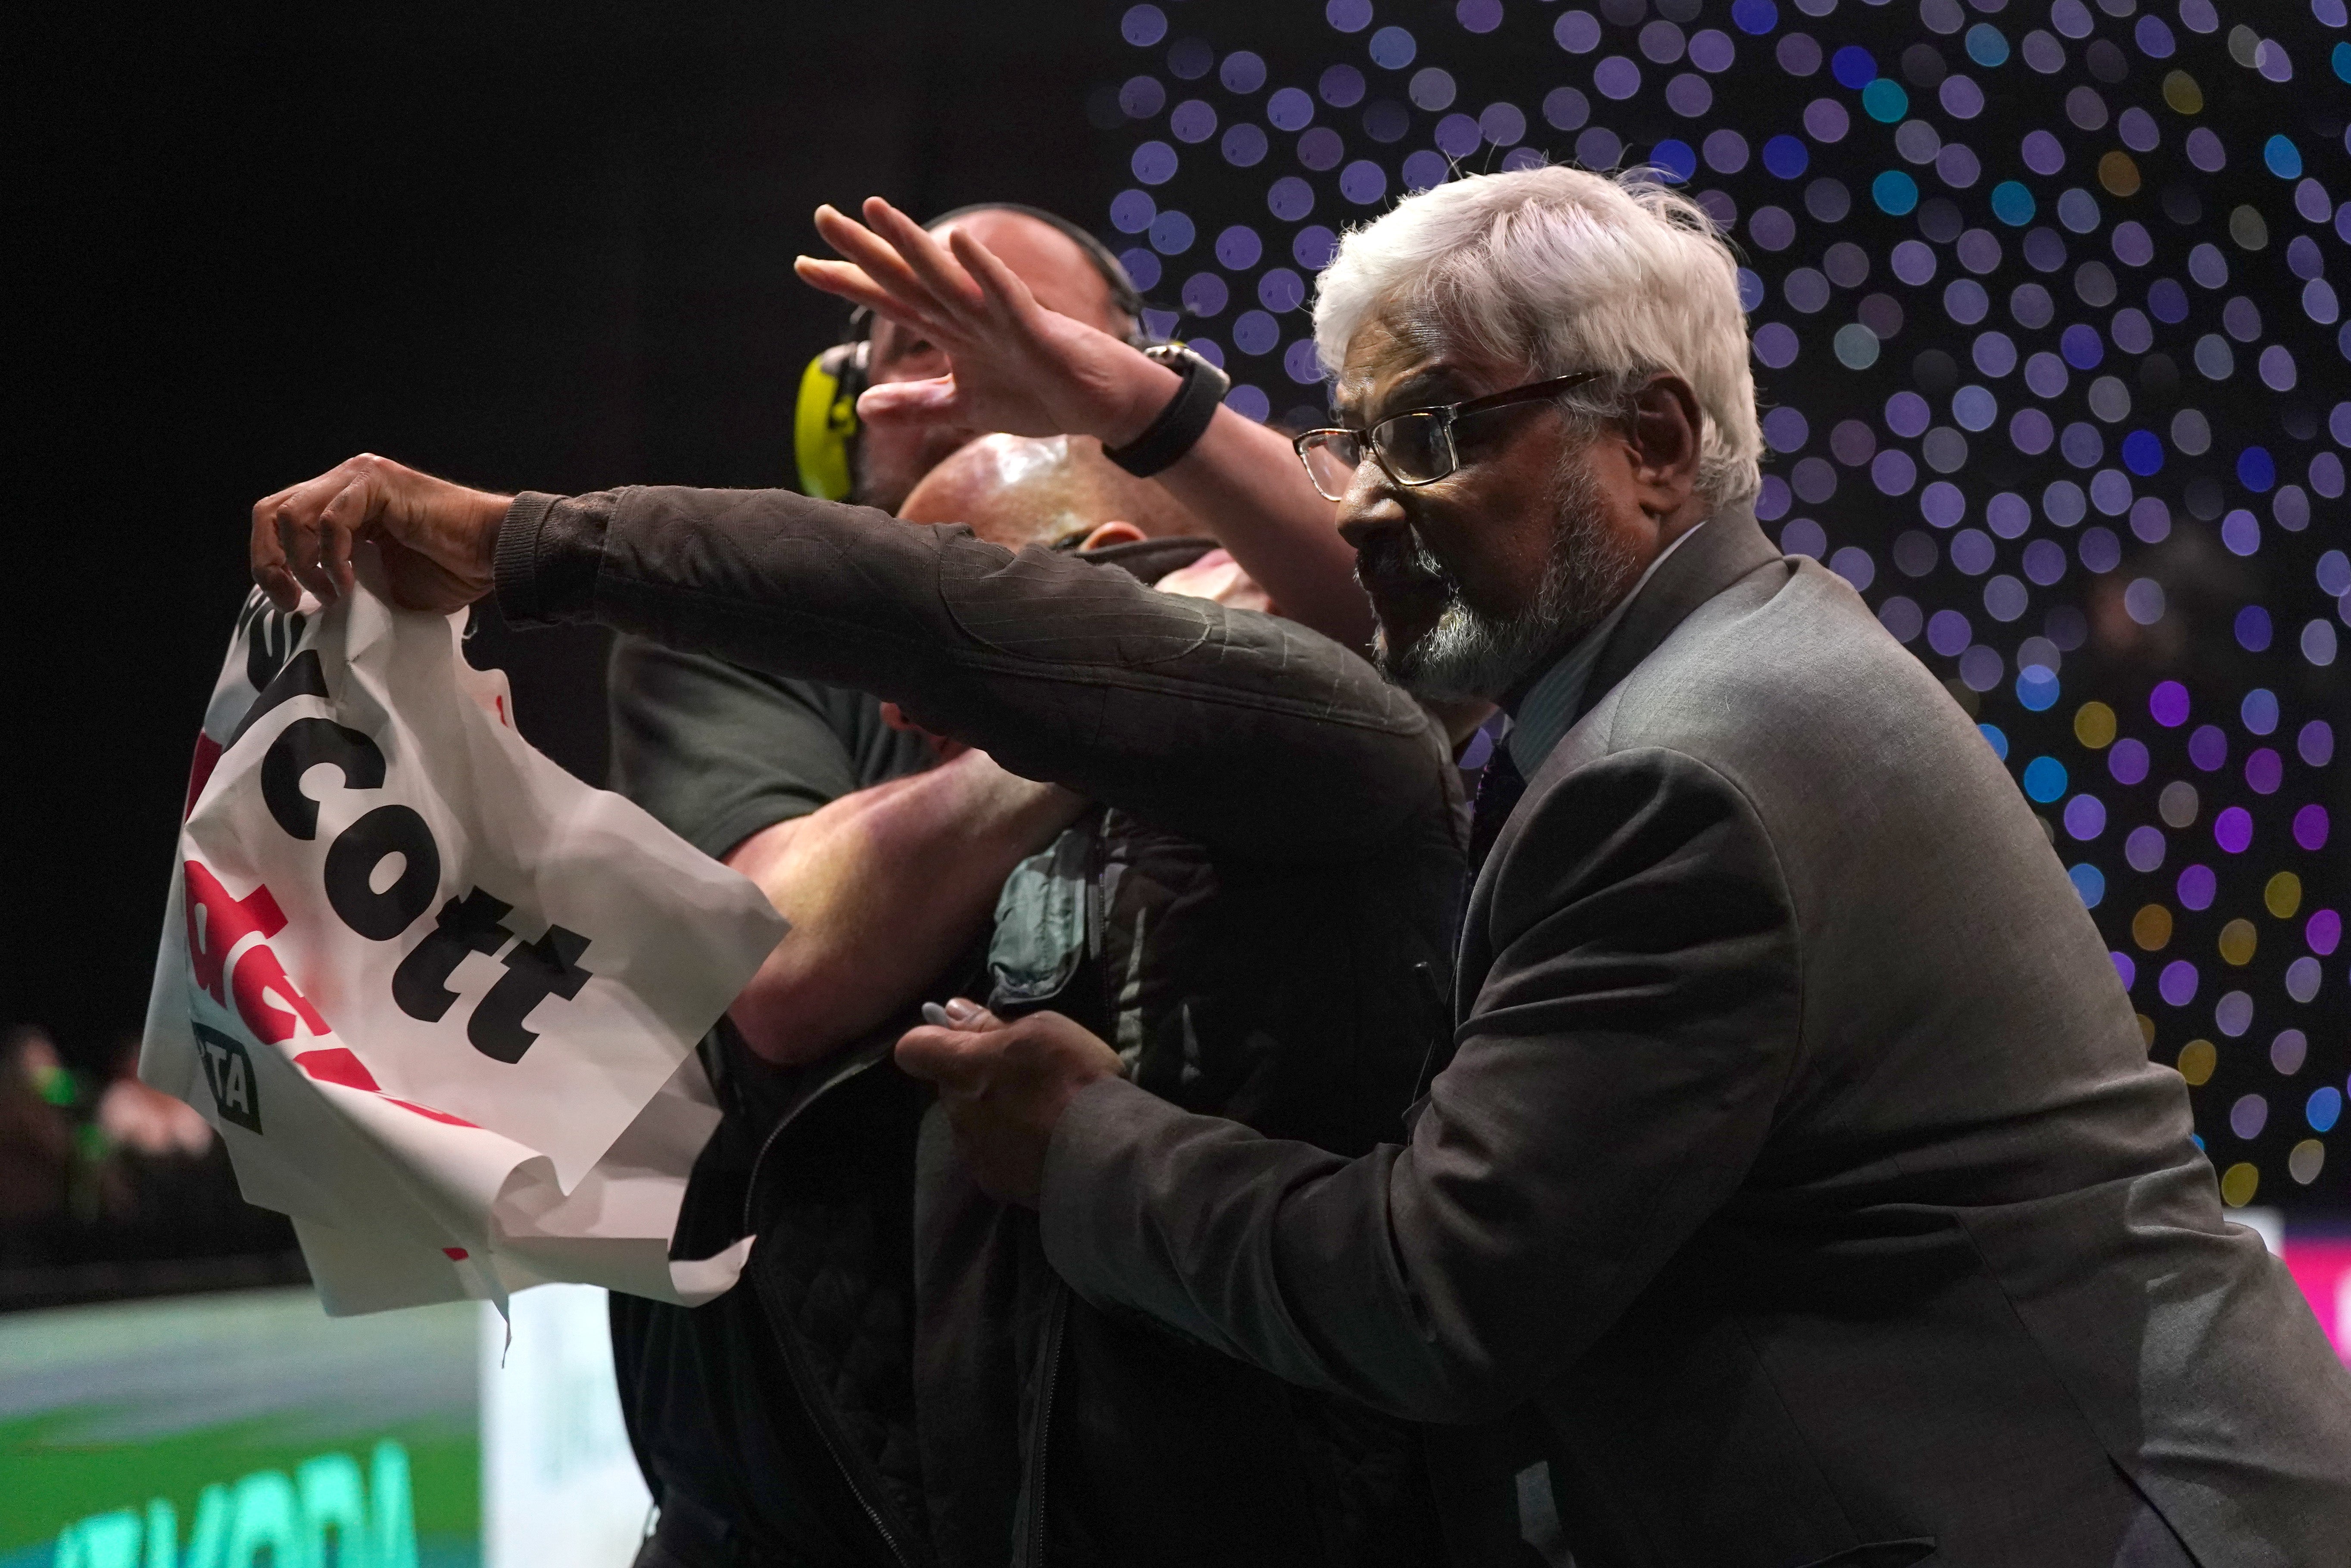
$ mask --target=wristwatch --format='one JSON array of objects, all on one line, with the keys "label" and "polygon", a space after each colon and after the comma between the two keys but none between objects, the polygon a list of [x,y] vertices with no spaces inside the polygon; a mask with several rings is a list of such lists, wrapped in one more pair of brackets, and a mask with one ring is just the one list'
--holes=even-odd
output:
[{"label": "wristwatch", "polygon": [[1105,448],[1105,456],[1137,477],[1150,477],[1177,462],[1205,433],[1231,384],[1228,374],[1181,343],[1165,343],[1144,348],[1145,355],[1182,376],[1182,383],[1169,401],[1134,441],[1119,448]]}]

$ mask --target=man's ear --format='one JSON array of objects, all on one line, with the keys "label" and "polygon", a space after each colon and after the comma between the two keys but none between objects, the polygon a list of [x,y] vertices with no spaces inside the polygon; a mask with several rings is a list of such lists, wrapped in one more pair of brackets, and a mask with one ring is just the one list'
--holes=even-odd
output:
[{"label": "man's ear", "polygon": [[1092,551],[1112,545],[1142,542],[1146,536],[1141,530],[1130,523],[1121,520],[1111,520],[1100,524],[1085,535],[1078,547],[1081,552]]},{"label": "man's ear", "polygon": [[1701,417],[1692,388],[1678,376],[1660,373],[1633,394],[1628,433],[1634,455],[1633,476],[1649,493],[1648,503],[1660,512],[1676,511],[1695,487],[1699,467]]}]

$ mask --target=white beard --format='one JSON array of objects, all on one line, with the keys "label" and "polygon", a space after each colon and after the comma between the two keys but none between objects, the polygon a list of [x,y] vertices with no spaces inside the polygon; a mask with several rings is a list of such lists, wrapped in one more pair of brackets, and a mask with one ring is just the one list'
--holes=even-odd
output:
[{"label": "white beard", "polygon": [[1384,625],[1375,633],[1373,656],[1384,675],[1417,697],[1443,701],[1496,701],[1602,619],[1628,586],[1635,562],[1628,546],[1604,525],[1598,486],[1580,454],[1563,460],[1552,486],[1552,537],[1534,605],[1513,618],[1496,618],[1467,602],[1452,576],[1436,560],[1416,533],[1412,537],[1415,570],[1444,586],[1448,600],[1430,630],[1403,650],[1392,648]]}]

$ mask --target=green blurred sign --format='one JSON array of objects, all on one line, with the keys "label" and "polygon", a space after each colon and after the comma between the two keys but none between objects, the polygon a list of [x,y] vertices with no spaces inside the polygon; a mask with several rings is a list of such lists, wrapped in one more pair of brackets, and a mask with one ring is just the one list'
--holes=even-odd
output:
[{"label": "green blurred sign", "polygon": [[0,1325],[0,1568],[476,1568],[480,1562],[480,1307],[472,1303],[329,1321],[306,1288],[12,1314]]}]

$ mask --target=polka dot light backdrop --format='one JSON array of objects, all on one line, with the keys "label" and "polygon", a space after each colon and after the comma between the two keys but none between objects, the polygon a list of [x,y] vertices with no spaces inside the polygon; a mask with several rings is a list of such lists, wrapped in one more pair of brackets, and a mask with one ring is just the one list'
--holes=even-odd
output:
[{"label": "polka dot light backdrop", "polygon": [[2344,738],[2351,591],[2345,491],[2351,424],[2351,40],[2344,0],[2275,0],[2256,7],[2129,0],[1327,0],[1319,28],[1237,0],[1161,0],[1116,14],[1133,75],[1095,90],[1094,122],[1128,147],[1133,181],[1104,214],[1163,330],[1183,336],[1233,373],[1232,406],[1255,418],[1321,423],[1326,404],[1307,318],[1314,276],[1343,229],[1458,173],[1570,161],[1602,171],[1646,164],[1694,194],[1738,246],[1770,457],[1758,514],[1786,551],[1816,556],[1847,579],[1974,718],[2030,801],[2106,940],[2155,1058],[2181,1071],[2229,1202],[2338,1207],[2351,1192],[2351,947],[2343,942],[2351,808],[2335,752]]}]

